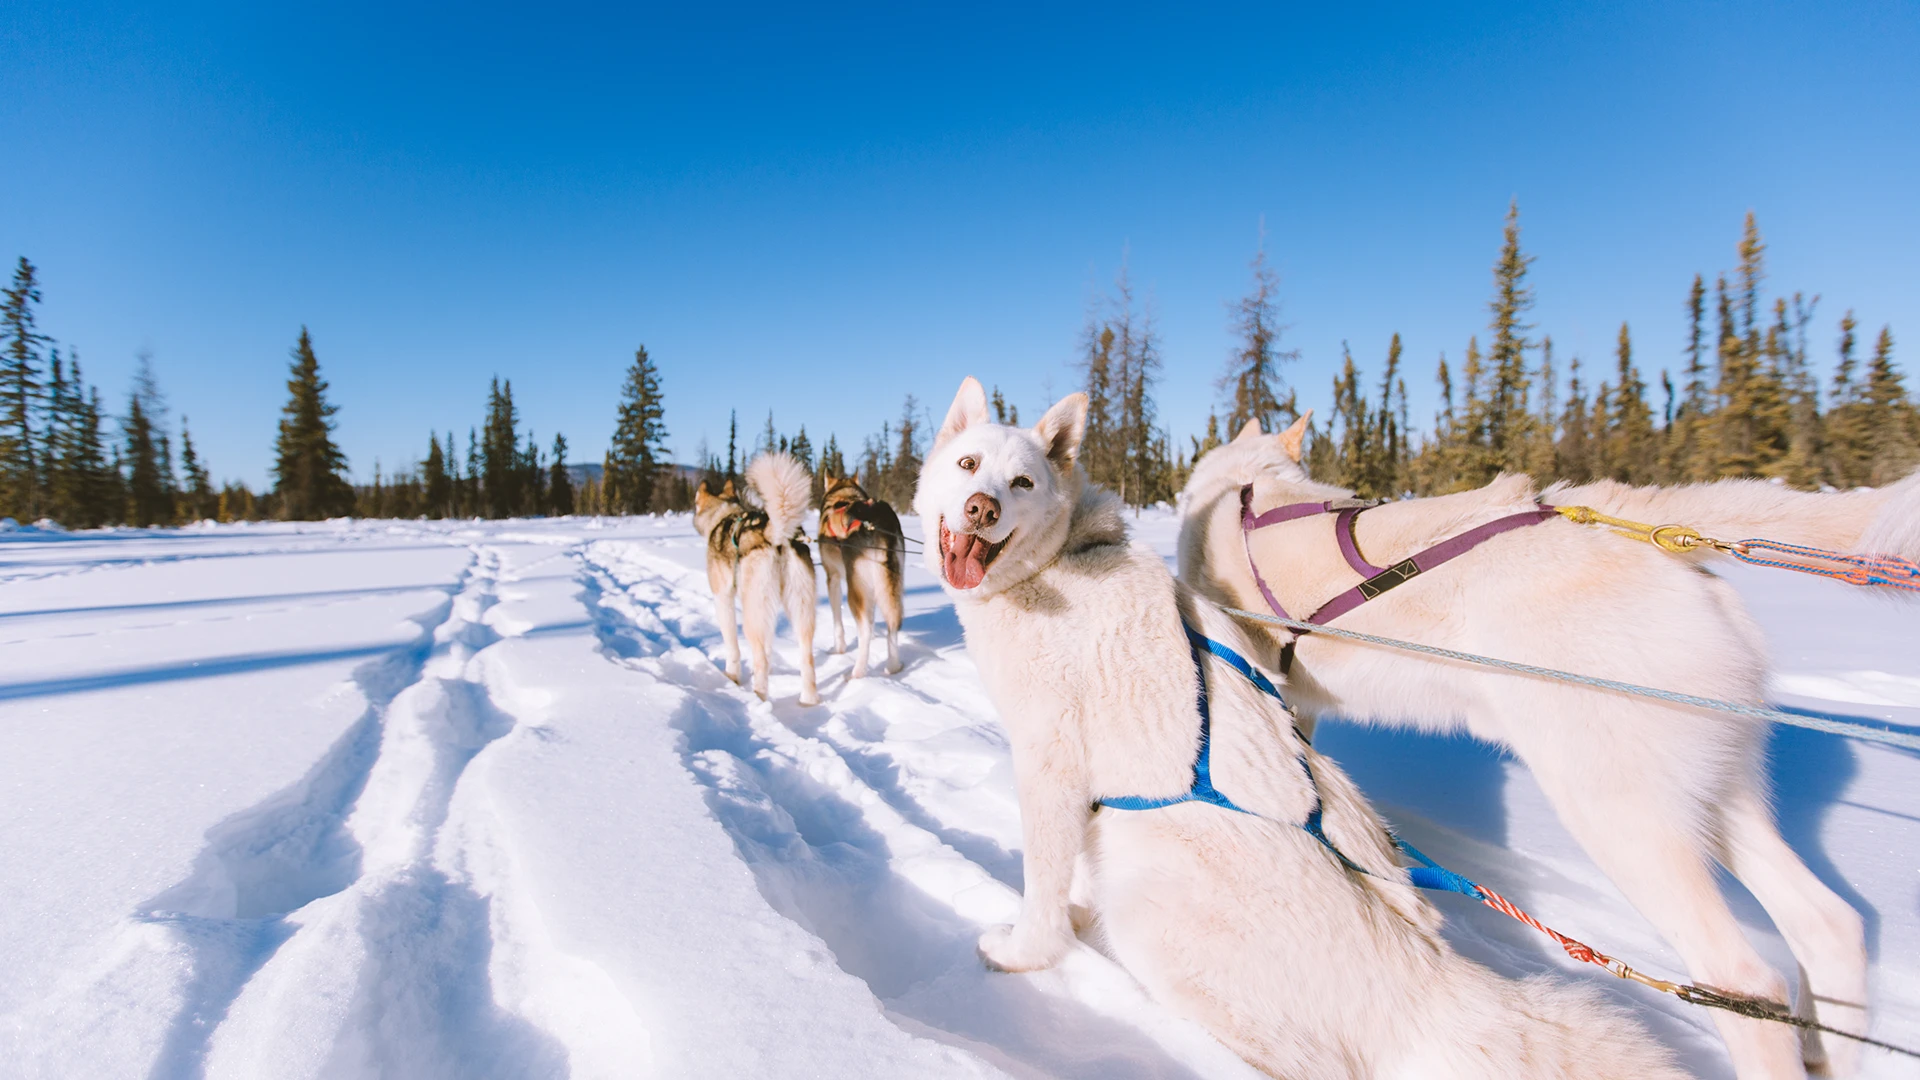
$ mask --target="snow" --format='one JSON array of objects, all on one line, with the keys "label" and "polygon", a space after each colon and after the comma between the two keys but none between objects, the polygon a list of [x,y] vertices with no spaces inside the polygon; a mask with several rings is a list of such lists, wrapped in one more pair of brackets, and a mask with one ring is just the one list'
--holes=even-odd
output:
[{"label": "snow", "polygon": [[[685,517],[475,523],[355,522],[67,533],[18,528],[0,544],[0,939],[0,1077],[795,1076],[1235,1077],[1254,1074],[1202,1031],[1156,1007],[1120,968],[1084,946],[1053,972],[988,974],[974,956],[974,937],[1018,908],[1019,824],[1005,742],[940,589],[916,562],[909,567],[903,674],[853,682],[820,633],[822,708],[800,709],[792,637],[780,638],[770,705],[725,681],[700,544]],[[1333,724],[1316,735],[1416,845],[1581,938],[1654,972],[1678,973],[1678,959],[1566,836],[1522,766],[1471,742]],[[1897,749],[1782,728],[1771,765],[1783,831],[1812,867],[1868,917],[1879,1037],[1920,1044],[1920,758]],[[1783,705],[1920,729],[1920,611],[1812,578],[1738,566],[1726,571],[1771,637]],[[1729,1075],[1706,1015],[1573,963],[1542,938],[1489,910],[1444,896],[1453,941],[1510,975],[1553,968],[1628,1003],[1702,1076]],[[1774,963],[1789,956],[1759,907],[1731,884],[1741,916]],[[1170,556],[1176,521],[1151,510],[1138,521],[1138,538]],[[1869,1075],[1901,1075],[1904,1062],[1870,1050]]]}]

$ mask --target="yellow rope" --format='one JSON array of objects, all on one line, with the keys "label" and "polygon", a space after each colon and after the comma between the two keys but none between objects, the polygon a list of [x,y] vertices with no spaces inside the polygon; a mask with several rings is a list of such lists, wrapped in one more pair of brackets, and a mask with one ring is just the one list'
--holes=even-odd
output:
[{"label": "yellow rope", "polygon": [[1562,506],[1555,508],[1560,514],[1576,524],[1605,526],[1632,538],[1648,542],[1663,550],[1675,553],[1686,553],[1702,546],[1728,552],[1734,551],[1734,544],[1704,536],[1693,528],[1678,524],[1653,525],[1612,516],[1587,506]]}]

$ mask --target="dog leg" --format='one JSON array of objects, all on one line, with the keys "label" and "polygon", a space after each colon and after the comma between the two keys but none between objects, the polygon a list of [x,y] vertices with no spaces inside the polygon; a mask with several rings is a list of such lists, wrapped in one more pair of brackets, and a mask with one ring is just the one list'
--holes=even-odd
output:
[{"label": "dog leg", "polygon": [[753,667],[752,688],[755,694],[763,700],[769,698],[770,647],[777,611],[778,597],[769,593],[776,585],[763,579],[761,575],[770,574],[773,569],[769,566],[743,581],[745,634]]},{"label": "dog leg", "polygon": [[1022,740],[1015,745],[1013,755],[1022,825],[1024,886],[1021,913],[1016,924],[993,927],[980,936],[978,947],[982,959],[993,969],[1010,972],[1037,970],[1056,964],[1074,943],[1069,901],[1077,859],[1083,850],[1091,812],[1089,788],[1076,739],[1072,742],[1053,724],[1041,739]]},{"label": "dog leg", "polygon": [[[1786,981],[1764,961],[1745,936],[1722,895],[1707,856],[1690,825],[1711,814],[1680,799],[1671,786],[1648,781],[1630,767],[1611,768],[1589,753],[1528,764],[1568,828],[1632,903],[1680,953],[1693,980],[1717,989],[1773,1001],[1787,1001]],[[1716,1009],[1712,1014],[1740,1080],[1798,1080],[1805,1075],[1798,1029],[1780,1023],[1750,1019]]]},{"label": "dog leg", "polygon": [[[1800,965],[1801,991],[1796,1012],[1838,1030],[1866,1033],[1868,974],[1862,916],[1817,879],[1780,836],[1770,813],[1754,787],[1747,787],[1722,803],[1724,863],[1763,905],[1787,941]],[[1850,1040],[1808,1032],[1803,1043],[1807,1066],[1834,1077],[1852,1076],[1858,1071],[1862,1045]]]},{"label": "dog leg", "polygon": [[801,688],[798,701],[803,706],[819,705],[813,649],[817,603],[811,562],[796,554],[791,555],[790,573],[787,585],[786,605],[789,619],[794,629],[799,652],[801,675]]},{"label": "dog leg", "polygon": [[868,674],[873,615],[871,572],[871,564],[863,559],[855,563],[848,576],[848,597],[850,611],[855,625],[857,643],[851,678],[864,678]]},{"label": "dog leg", "polygon": [[889,558],[881,576],[882,589],[880,597],[882,612],[886,622],[888,663],[886,670],[889,675],[899,673],[903,666],[899,656],[898,641],[899,632],[903,617],[903,576],[899,558]]},{"label": "dog leg", "polygon": [[832,616],[834,632],[833,652],[837,654],[845,652],[846,644],[842,614],[842,579],[846,574],[840,546],[824,542],[820,545],[823,565],[825,569],[830,612]]},{"label": "dog leg", "polygon": [[725,673],[730,680],[737,684],[741,682],[741,654],[734,591],[729,587],[715,592],[716,620],[720,627],[726,652]]}]

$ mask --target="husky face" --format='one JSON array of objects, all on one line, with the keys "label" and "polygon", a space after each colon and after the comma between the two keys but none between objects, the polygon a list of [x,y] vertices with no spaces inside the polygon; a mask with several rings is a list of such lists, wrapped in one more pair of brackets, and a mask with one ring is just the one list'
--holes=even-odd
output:
[{"label": "husky face", "polygon": [[989,423],[984,390],[971,376],[963,382],[920,473],[914,506],[925,526],[934,525],[939,542],[926,545],[924,558],[950,594],[983,597],[1029,578],[1053,559],[1066,541],[1072,509],[1085,483],[1076,461],[1085,426],[1087,397],[1074,393],[1056,404],[1032,430]]},{"label": "husky face", "polygon": [[1184,512],[1210,512],[1216,498],[1227,490],[1236,489],[1261,477],[1270,476],[1298,485],[1310,485],[1314,483],[1301,463],[1303,438],[1312,413],[1310,409],[1286,431],[1275,435],[1262,434],[1258,420],[1250,420],[1232,441],[1212,450],[1196,462],[1180,501]]}]

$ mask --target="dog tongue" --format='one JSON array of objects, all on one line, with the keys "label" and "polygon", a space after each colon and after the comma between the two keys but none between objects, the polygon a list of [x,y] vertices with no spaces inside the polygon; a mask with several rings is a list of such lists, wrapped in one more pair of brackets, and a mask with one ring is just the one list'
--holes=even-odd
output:
[{"label": "dog tongue", "polygon": [[972,589],[980,584],[986,572],[985,558],[989,545],[981,538],[968,534],[948,533],[946,546],[943,553],[945,578],[955,588]]}]

